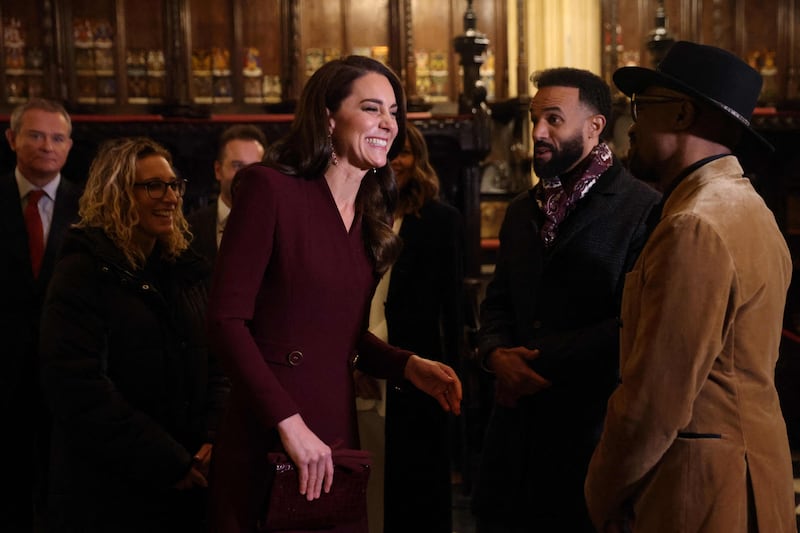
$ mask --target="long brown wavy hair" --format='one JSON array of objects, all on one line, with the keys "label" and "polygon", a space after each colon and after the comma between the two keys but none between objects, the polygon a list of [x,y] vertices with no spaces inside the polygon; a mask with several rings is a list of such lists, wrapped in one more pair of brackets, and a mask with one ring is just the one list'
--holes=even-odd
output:
[{"label": "long brown wavy hair", "polygon": [[[103,144],[90,166],[89,175],[79,206],[80,221],[75,226],[101,228],[120,250],[134,268],[140,268],[147,262],[144,253],[135,241],[135,231],[139,221],[134,191],[137,162],[149,156],[161,156],[172,166],[171,154],[163,147],[149,138],[139,137],[113,140]],[[189,247],[185,235],[188,225],[182,213],[182,198],[179,197],[173,220],[173,230],[171,234],[159,240],[163,257],[172,260]]]},{"label": "long brown wavy hair", "polygon": [[427,145],[423,135],[412,123],[408,123],[406,129],[407,141],[414,159],[414,166],[408,180],[399,191],[396,213],[403,215],[413,214],[418,216],[421,208],[428,200],[438,199],[440,187],[438,176],[430,162]]},{"label": "long brown wavy hair", "polygon": [[365,56],[349,56],[328,62],[318,69],[306,83],[296,108],[294,120],[287,135],[270,146],[264,158],[265,163],[287,174],[308,179],[322,179],[332,157],[332,147],[328,137],[329,128],[328,115],[336,112],[344,99],[351,94],[354,81],[372,72],[385,76],[391,84],[397,103],[397,114],[398,134],[388,152],[387,165],[368,172],[362,181],[356,200],[356,212],[362,216],[362,230],[366,248],[376,274],[383,275],[399,255],[402,247],[401,239],[392,232],[391,222],[397,197],[397,189],[392,169],[388,163],[402,148],[405,142],[406,114],[405,97],[401,82],[394,72],[381,62]]}]

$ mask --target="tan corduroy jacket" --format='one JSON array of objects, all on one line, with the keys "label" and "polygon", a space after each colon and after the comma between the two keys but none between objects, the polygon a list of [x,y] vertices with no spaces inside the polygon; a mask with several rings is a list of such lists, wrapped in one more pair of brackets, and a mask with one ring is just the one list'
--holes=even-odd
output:
[{"label": "tan corduroy jacket", "polygon": [[[668,198],[661,219],[626,281],[622,305],[621,352],[621,383],[610,398],[603,435],[590,464],[585,489],[591,517],[601,531],[606,521],[632,512],[634,532],[727,533],[757,531],[771,533],[796,532],[791,462],[786,430],[773,380],[780,338],[785,297],[792,269],[789,252],[773,215],[745,177],[735,156],[711,161],[686,177]],[[749,502],[748,479],[753,486]]]}]

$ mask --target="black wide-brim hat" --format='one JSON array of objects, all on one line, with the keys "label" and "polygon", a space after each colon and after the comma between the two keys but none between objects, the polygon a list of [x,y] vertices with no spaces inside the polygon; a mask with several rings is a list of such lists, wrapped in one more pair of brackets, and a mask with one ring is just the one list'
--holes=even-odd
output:
[{"label": "black wide-brim hat", "polygon": [[641,67],[623,67],[616,70],[612,76],[617,87],[628,96],[641,92],[651,86],[659,86],[675,90],[712,105],[721,110],[742,126],[747,134],[769,150],[774,151],[773,146],[752,128],[750,121],[760,93],[763,82],[761,75],[738,57],[720,48],[684,41],[677,41],[669,50],[655,70]]}]

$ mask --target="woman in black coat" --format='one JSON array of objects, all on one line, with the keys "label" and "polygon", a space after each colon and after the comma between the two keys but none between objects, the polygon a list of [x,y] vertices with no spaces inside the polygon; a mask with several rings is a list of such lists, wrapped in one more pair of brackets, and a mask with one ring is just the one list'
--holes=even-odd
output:
[{"label": "woman in black coat", "polygon": [[227,392],[227,382],[208,353],[204,333],[207,263],[188,249],[181,206],[185,182],[175,176],[168,151],[148,139],[123,139],[104,146],[94,161],[80,205],[80,222],[68,233],[47,296],[42,319],[41,346],[45,394],[54,416],[51,461],[51,530],[55,532],[133,532],[202,531],[204,526],[206,475],[211,454],[214,429]]},{"label": "woman in black coat", "polygon": [[[391,271],[385,309],[389,343],[443,362],[457,369],[462,336],[463,233],[459,211],[438,200],[439,186],[438,177],[429,162],[426,143],[420,131],[409,123],[405,148],[392,162],[398,184],[399,198],[395,219],[401,219],[399,234],[403,242],[403,251]],[[407,383],[389,383],[387,389],[386,420],[385,533],[416,531],[451,533],[452,529],[451,512],[451,453],[453,446],[449,439],[449,420],[436,401]]]}]

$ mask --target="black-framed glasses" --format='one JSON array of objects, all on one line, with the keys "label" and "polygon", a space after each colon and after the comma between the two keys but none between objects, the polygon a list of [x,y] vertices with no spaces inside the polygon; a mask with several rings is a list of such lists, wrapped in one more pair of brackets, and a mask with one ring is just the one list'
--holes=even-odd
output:
[{"label": "black-framed glasses", "polygon": [[687,98],[666,96],[650,95],[640,95],[635,93],[631,95],[630,104],[631,116],[634,122],[636,122],[638,118],[638,106],[644,104],[655,104],[679,102],[687,101]]},{"label": "black-framed glasses", "polygon": [[152,180],[145,182],[133,184],[134,187],[140,187],[144,188],[151,199],[162,199],[166,194],[167,188],[171,189],[178,197],[182,197],[186,188],[187,180],[183,179],[177,179],[169,182],[167,182],[160,180]]}]

